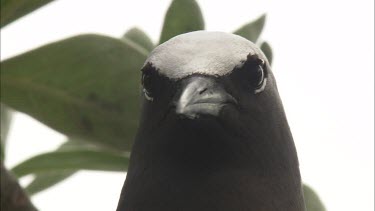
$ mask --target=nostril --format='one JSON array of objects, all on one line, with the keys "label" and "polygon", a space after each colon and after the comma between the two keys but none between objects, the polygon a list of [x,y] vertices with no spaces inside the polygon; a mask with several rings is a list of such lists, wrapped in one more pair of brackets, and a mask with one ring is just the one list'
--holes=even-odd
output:
[{"label": "nostril", "polygon": [[208,88],[202,88],[199,90],[199,94],[203,94],[207,89]]}]

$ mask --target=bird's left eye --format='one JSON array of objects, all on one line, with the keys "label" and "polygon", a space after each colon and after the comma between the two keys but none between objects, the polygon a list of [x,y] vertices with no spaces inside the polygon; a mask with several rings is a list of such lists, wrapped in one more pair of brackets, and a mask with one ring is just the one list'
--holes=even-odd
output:
[{"label": "bird's left eye", "polygon": [[264,71],[261,65],[257,65],[255,69],[255,72],[253,80],[253,86],[257,88],[259,88],[262,84],[264,80]]},{"label": "bird's left eye", "polygon": [[259,93],[263,91],[266,85],[267,79],[265,76],[265,73],[263,68],[262,65],[258,65],[256,69],[255,79],[254,84],[255,90],[255,94]]},{"label": "bird's left eye", "polygon": [[146,99],[150,101],[153,101],[152,90],[152,86],[151,75],[146,73],[142,74],[142,80],[143,92],[145,96]]},{"label": "bird's left eye", "polygon": [[265,71],[263,67],[264,67],[264,61],[259,59],[254,62],[256,62],[254,66],[250,67],[250,71],[249,71],[251,75],[250,78],[250,82],[254,90],[255,95],[256,94],[261,92],[264,90],[266,83],[267,80]]}]

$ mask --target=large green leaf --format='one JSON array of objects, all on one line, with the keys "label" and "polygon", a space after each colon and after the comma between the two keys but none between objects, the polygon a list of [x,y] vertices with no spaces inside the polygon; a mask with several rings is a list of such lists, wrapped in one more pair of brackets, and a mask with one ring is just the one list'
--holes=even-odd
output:
[{"label": "large green leaf", "polygon": [[1,103],[0,104],[0,116],[1,120],[0,125],[0,144],[1,150],[0,148],[1,154],[1,160],[4,160],[5,154],[4,154],[7,136],[10,125],[11,119],[11,115],[12,117],[11,111],[8,107]]},{"label": "large green leaf", "polygon": [[269,62],[269,64],[272,64],[273,56],[272,48],[271,47],[268,42],[263,42],[260,47],[261,51],[262,50]]},{"label": "large green leaf", "polygon": [[4,145],[1,137],[0,139],[0,144],[1,142],[0,147],[0,161],[3,162],[4,162],[5,158],[5,151],[4,146],[5,148],[5,143]]},{"label": "large green leaf", "polygon": [[85,149],[80,150],[59,151],[48,153],[41,154],[31,158],[21,163],[13,168],[12,171],[19,177],[34,173],[40,173],[53,172],[61,170],[91,170],[114,171],[126,171],[128,167],[129,161],[129,155],[121,154],[105,151]]},{"label": "large green leaf", "polygon": [[266,17],[266,15],[262,15],[257,19],[247,24],[246,24],[233,33],[241,36],[255,43],[258,39],[263,29],[265,23]]},{"label": "large green leaf", "polygon": [[1,0],[1,7],[0,12],[1,16],[0,26],[2,27],[19,18],[31,12],[48,3],[52,1],[53,0]]},{"label": "large green leaf", "polygon": [[136,43],[145,49],[149,52],[155,47],[153,43],[149,37],[148,38],[147,34],[138,28],[134,27],[127,31],[122,38],[123,39],[128,39]]},{"label": "large green leaf", "polygon": [[24,112],[53,128],[71,137],[92,141],[120,150],[129,150],[138,124],[139,102],[139,93],[140,70],[148,53],[131,41],[126,41],[98,35],[82,35],[47,45],[5,61],[1,63],[1,101],[20,111]]},{"label": "large green leaf", "polygon": [[[32,195],[44,190],[68,178],[73,175],[78,171],[74,170],[58,170],[56,171],[51,171],[35,174],[33,179],[26,188],[25,188],[29,195]],[[91,149],[95,148],[95,146],[84,144],[86,143],[79,141],[81,140],[73,140],[71,139],[61,145],[56,151],[65,151],[81,149]]]},{"label": "large green leaf", "polygon": [[306,185],[303,185],[303,189],[307,211],[326,211],[326,210],[322,202],[319,197],[315,192],[313,189]]},{"label": "large green leaf", "polygon": [[33,195],[50,187],[68,178],[76,173],[76,171],[68,170],[60,170],[58,171],[50,172],[46,172],[42,174],[37,174],[35,178],[25,189],[26,191],[29,195]]},{"label": "large green leaf", "polygon": [[193,31],[200,30],[204,30],[204,22],[202,14],[199,6],[195,0],[174,0],[168,9],[165,17],[161,35],[159,43],[162,43],[177,35]]},{"label": "large green leaf", "polygon": [[0,132],[1,138],[3,141],[6,140],[10,125],[11,119],[11,112],[10,108],[9,108],[5,105],[1,103],[0,104],[0,115],[1,120],[0,125],[1,123],[1,128]]}]

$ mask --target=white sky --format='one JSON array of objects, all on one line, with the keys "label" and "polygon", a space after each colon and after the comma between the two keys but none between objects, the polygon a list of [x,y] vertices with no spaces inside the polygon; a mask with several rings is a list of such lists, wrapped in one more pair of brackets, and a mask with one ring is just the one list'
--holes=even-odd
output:
[{"label": "white sky", "polygon": [[[355,210],[366,211],[374,211],[374,34],[374,0],[317,0],[313,1],[291,0],[276,1],[264,0],[239,1],[198,0],[203,12],[208,30],[230,32],[264,12],[268,12],[268,19],[262,38],[269,41],[274,50],[274,63],[273,67],[295,141],[298,150],[303,180],[317,190],[329,210],[351,211]],[[52,3],[37,11],[1,29],[1,60],[47,43],[81,33],[99,33],[119,38],[131,26],[138,26],[147,32],[154,41],[158,40],[164,14],[171,0],[104,1],[92,0],[62,0]],[[85,171],[58,185],[33,197],[34,204],[43,211],[48,210],[60,211],[71,210],[115,210],[119,194],[125,177],[125,173],[89,172]],[[22,114],[17,114],[9,134],[6,164],[10,167],[37,153],[53,150],[65,137]]]}]

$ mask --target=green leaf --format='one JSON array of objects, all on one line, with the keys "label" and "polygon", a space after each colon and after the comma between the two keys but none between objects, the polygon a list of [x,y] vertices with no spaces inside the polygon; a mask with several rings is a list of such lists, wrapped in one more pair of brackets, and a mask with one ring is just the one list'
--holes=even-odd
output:
[{"label": "green leaf", "polygon": [[[29,195],[32,195],[44,190],[68,178],[73,175],[78,171],[74,170],[57,170],[59,171],[54,171],[35,174],[34,178],[30,184],[25,188]],[[95,146],[85,144],[85,143],[80,141],[80,140],[69,139],[69,140],[62,144],[56,151],[65,151],[81,149],[91,149]]]},{"label": "green leaf", "polygon": [[0,103],[0,110],[1,120],[0,125],[1,123],[1,130],[0,132],[1,138],[4,142],[5,141],[7,137],[10,125],[11,119],[11,112],[10,108],[5,105],[4,104]]},{"label": "green leaf", "polygon": [[250,22],[251,23],[246,24],[233,33],[241,36],[253,42],[254,44],[257,41],[262,31],[265,24],[266,16],[265,14],[264,14],[254,21]]},{"label": "green leaf", "polygon": [[130,151],[132,142],[138,125],[140,85],[140,70],[148,53],[132,42],[96,35],[82,35],[53,43],[15,57],[1,63],[1,101],[20,111],[28,114],[49,126],[71,137],[89,141],[98,144],[111,147],[118,150]]},{"label": "green leaf", "polygon": [[56,150],[57,151],[69,151],[73,150],[90,149],[99,150],[102,149],[98,147],[94,145],[93,146],[90,142],[86,142],[82,140],[74,138],[69,138],[66,142],[62,143]]},{"label": "green leaf", "polygon": [[48,3],[52,1],[53,0],[1,0],[1,7],[0,11],[1,17],[0,15],[1,20],[0,23],[1,27],[2,27],[23,16],[31,12]]},{"label": "green leaf", "polygon": [[134,42],[142,47],[149,52],[154,48],[154,45],[150,38],[148,37],[146,33],[139,29],[135,27],[127,31],[122,38],[123,39],[128,39]]},{"label": "green leaf", "polygon": [[159,43],[162,43],[177,35],[193,31],[202,30],[204,29],[204,22],[202,13],[199,6],[195,0],[173,0],[166,14]]},{"label": "green leaf", "polygon": [[11,115],[11,110],[5,105],[1,103],[0,104],[0,115],[1,120],[0,125],[0,138],[1,156],[1,160],[4,160],[5,156],[4,151],[5,151],[6,141],[10,125],[12,114]]},{"label": "green leaf", "polygon": [[2,163],[5,159],[5,151],[4,146],[6,145],[3,145],[3,142],[1,138],[0,139],[0,144],[1,142],[0,147],[0,160]]},{"label": "green leaf", "polygon": [[319,197],[313,189],[306,185],[303,185],[303,189],[305,201],[307,211],[326,211],[325,207]]},{"label": "green leaf", "polygon": [[272,64],[273,56],[273,54],[271,46],[270,47],[269,43],[265,42],[263,42],[260,47],[260,48],[263,52],[268,60],[270,65]]},{"label": "green leaf", "polygon": [[33,180],[25,189],[26,191],[29,195],[33,195],[50,187],[62,181],[75,174],[78,171],[66,170],[59,170],[61,171],[51,172],[46,172],[42,174],[37,174]]},{"label": "green leaf", "polygon": [[72,171],[79,170],[91,170],[114,171],[126,171],[128,167],[129,161],[129,155],[120,154],[106,151],[93,150],[87,149],[80,150],[64,151],[59,151],[41,154],[31,158],[19,164],[11,170],[19,177],[34,173],[43,173],[54,172],[62,170],[68,170]]}]

